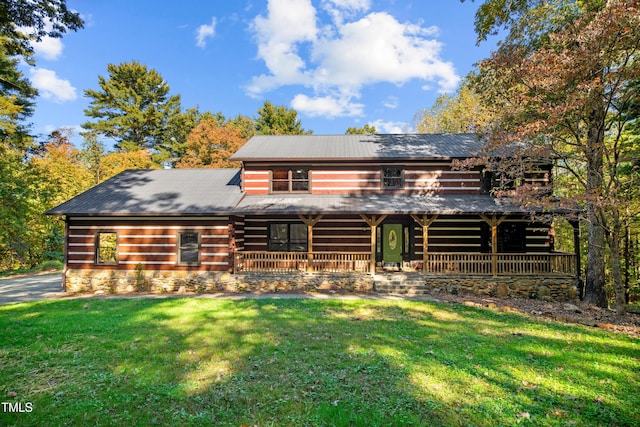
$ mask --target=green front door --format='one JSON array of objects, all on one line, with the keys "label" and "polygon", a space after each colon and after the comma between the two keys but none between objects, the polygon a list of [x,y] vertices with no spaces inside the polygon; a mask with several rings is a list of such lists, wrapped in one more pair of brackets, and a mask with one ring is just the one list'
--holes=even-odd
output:
[{"label": "green front door", "polygon": [[403,228],[402,224],[383,224],[382,230],[383,248],[383,259],[384,263],[402,263],[403,235]]}]

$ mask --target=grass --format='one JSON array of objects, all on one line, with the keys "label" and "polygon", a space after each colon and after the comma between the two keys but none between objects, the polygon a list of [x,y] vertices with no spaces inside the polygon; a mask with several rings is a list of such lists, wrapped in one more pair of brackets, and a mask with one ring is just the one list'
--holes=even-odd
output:
[{"label": "grass", "polygon": [[222,300],[187,298],[181,299],[91,299],[48,301],[0,306],[0,401],[32,403],[32,412],[16,413],[0,412],[0,425],[165,425],[278,426],[282,425],[345,426],[421,425],[440,426],[547,425],[551,426],[640,425],[640,339],[594,329],[539,321],[520,315],[458,305],[415,301],[325,300]]}]

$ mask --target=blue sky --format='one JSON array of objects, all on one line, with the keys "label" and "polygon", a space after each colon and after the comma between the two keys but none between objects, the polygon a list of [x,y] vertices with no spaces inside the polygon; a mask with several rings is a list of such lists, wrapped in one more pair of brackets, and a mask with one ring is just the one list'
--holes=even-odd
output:
[{"label": "blue sky", "polygon": [[351,126],[375,125],[380,133],[410,132],[414,115],[421,109],[430,107],[439,94],[455,91],[461,78],[474,68],[477,61],[488,56],[492,47],[490,42],[477,47],[472,23],[478,2],[451,0],[255,0],[237,1],[91,0],[68,0],[68,6],[80,13],[85,21],[85,28],[58,40],[46,39],[36,45],[36,67],[24,66],[23,71],[40,93],[32,120],[34,133],[44,135],[60,127],[78,128],[86,119],[83,112],[90,102],[84,95],[85,89],[98,89],[98,75],[108,77],[107,66],[135,60],[159,72],[169,85],[173,94],[180,94],[183,108],[197,107],[201,111],[222,112],[227,118],[239,114],[254,117],[265,100],[297,109],[304,128],[318,134],[342,134]]}]

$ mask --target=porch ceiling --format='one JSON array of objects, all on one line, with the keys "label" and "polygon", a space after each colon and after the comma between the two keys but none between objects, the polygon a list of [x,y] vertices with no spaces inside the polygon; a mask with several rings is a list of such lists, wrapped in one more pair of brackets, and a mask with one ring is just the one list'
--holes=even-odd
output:
[{"label": "porch ceiling", "polygon": [[312,214],[329,213],[358,214],[462,214],[466,213],[487,214],[525,213],[529,211],[527,211],[502,199],[498,199],[489,195],[472,194],[468,195],[420,195],[376,194],[344,195],[333,195],[293,194],[291,195],[247,195],[236,207],[235,212],[243,214],[300,213]]}]

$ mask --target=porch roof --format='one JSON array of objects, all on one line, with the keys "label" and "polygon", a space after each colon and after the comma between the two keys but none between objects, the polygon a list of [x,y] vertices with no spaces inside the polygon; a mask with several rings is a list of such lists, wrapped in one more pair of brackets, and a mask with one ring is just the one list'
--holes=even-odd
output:
[{"label": "porch roof", "polygon": [[235,210],[239,214],[319,214],[326,213],[363,214],[460,214],[468,213],[485,214],[525,213],[530,212],[505,200],[482,194],[442,195],[414,195],[380,194],[342,195],[318,195],[306,194],[292,195],[248,195],[241,200]]}]

